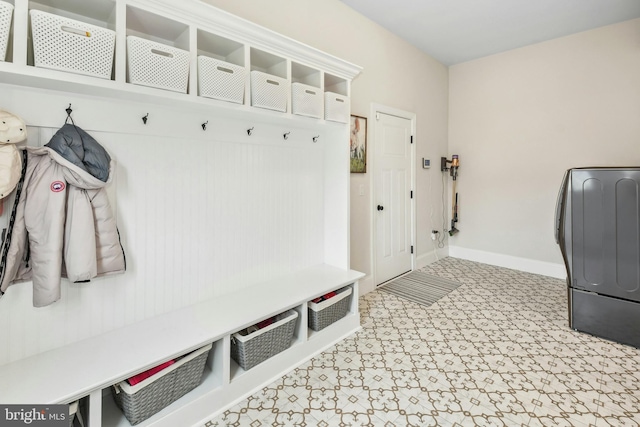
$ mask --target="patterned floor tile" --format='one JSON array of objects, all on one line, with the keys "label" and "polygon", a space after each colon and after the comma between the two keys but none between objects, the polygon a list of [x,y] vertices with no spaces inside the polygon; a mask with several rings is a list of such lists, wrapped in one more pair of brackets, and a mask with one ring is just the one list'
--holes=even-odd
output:
[{"label": "patterned floor tile", "polygon": [[597,412],[602,416],[621,415],[629,416],[632,415],[636,416],[640,415],[640,397],[637,393],[619,392],[600,393],[598,403],[599,407]]},{"label": "patterned floor tile", "polygon": [[575,391],[561,392],[556,392],[553,390],[545,390],[539,397],[541,405],[534,410],[535,418],[546,420],[552,424],[561,422],[569,421],[575,425],[584,425],[595,424],[595,415],[599,409],[598,400],[599,396],[598,393],[584,393]]},{"label": "patterned floor tile", "polygon": [[462,285],[429,307],[423,306],[386,293],[374,291],[360,298],[360,307],[362,330],[327,350],[208,422],[207,426],[261,427],[296,426],[306,427],[495,426],[520,426],[623,427],[640,425],[640,350],[568,329],[566,285],[565,281],[459,259],[446,258],[424,268],[425,272],[458,281]]},{"label": "patterned floor tile", "polygon": [[369,399],[370,397],[368,387],[367,389],[361,388],[350,388],[346,389],[342,388],[336,391],[336,395],[338,399],[338,403],[334,412],[338,414],[349,413],[364,413],[373,412]]},{"label": "patterned floor tile", "polygon": [[640,425],[640,415],[636,414],[616,414],[604,415],[596,414],[596,427],[636,427]]},{"label": "patterned floor tile", "polygon": [[623,373],[604,374],[600,380],[602,390],[609,393],[614,392],[625,392],[640,396],[640,370],[632,373],[627,372]]}]

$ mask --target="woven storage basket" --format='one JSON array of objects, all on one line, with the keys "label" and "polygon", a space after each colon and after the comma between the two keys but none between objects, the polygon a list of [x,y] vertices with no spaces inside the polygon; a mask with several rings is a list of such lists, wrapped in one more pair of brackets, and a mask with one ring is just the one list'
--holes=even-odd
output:
[{"label": "woven storage basket", "polygon": [[128,81],[133,84],[158,88],[177,92],[186,93],[189,75],[189,60],[190,52],[163,44],[154,42],[135,36],[127,36]]},{"label": "woven storage basket", "polygon": [[344,96],[333,92],[325,92],[325,100],[324,107],[325,119],[327,120],[345,123],[349,123],[349,112],[350,108],[349,97]]},{"label": "woven storage basket", "polygon": [[76,414],[78,410],[78,401],[76,401],[70,404],[69,405],[69,427],[73,427]]},{"label": "woven storage basket", "polygon": [[309,327],[315,331],[319,331],[327,327],[333,323],[345,317],[349,309],[352,293],[352,287],[346,287],[337,291],[337,295],[319,303],[308,302],[308,313]]},{"label": "woven storage basket", "polygon": [[243,369],[248,370],[271,357],[285,350],[290,347],[293,339],[298,314],[294,309],[278,315],[276,322],[264,328],[245,336],[235,332],[232,337],[231,348],[231,356]]},{"label": "woven storage basket", "polygon": [[257,107],[286,112],[287,108],[289,92],[289,80],[254,70],[250,72],[251,88],[251,105]]},{"label": "woven storage basket", "polygon": [[76,401],[69,404],[69,426],[72,427],[76,426],[85,427],[85,421],[84,423],[83,413],[86,413],[86,399],[81,401]]},{"label": "woven storage basket", "polygon": [[237,65],[206,56],[198,56],[198,77],[199,95],[204,97],[213,98],[236,103],[243,104],[244,98],[246,73],[245,68]]},{"label": "woven storage basket", "polygon": [[296,82],[292,83],[292,113],[299,115],[317,118],[323,118],[323,96],[321,90],[315,87]]},{"label": "woven storage basket", "polygon": [[107,79],[111,78],[113,63],[115,40],[115,32],[111,30],[75,20],[36,10],[30,10],[34,57],[34,66],[39,67],[65,71]]},{"label": "woven storage basket", "polygon": [[0,61],[5,61],[12,19],[12,15],[14,7],[12,4],[6,2],[0,1]]},{"label": "woven storage basket", "polygon": [[208,356],[208,351],[212,348],[210,344],[185,356],[167,368],[133,386],[123,381],[111,387],[113,395],[117,405],[124,413],[131,425],[136,425],[155,414],[199,385],[204,370],[204,366]]}]

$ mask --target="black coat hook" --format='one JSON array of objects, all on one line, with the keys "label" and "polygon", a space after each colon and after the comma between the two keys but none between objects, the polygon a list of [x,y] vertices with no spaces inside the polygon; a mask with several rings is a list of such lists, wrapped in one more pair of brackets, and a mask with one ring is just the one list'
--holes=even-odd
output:
[{"label": "black coat hook", "polygon": [[247,133],[250,137],[252,134],[252,130],[253,132],[254,127],[249,128],[251,129],[247,129]]},{"label": "black coat hook", "polygon": [[283,136],[284,140],[288,140],[290,132],[286,132]]},{"label": "black coat hook", "polygon": [[202,125],[201,125],[203,130],[206,130],[206,127],[208,123],[208,121],[204,122],[206,123],[202,123]]},{"label": "black coat hook", "polygon": [[313,142],[316,143],[319,137],[319,135],[317,136],[312,137]]},{"label": "black coat hook", "polygon": [[149,113],[147,113],[143,118],[142,116],[142,120],[145,125],[147,124],[147,120],[148,120]]},{"label": "black coat hook", "polygon": [[71,102],[68,107],[65,110],[67,114],[67,117],[65,121],[65,125],[70,119],[71,123],[75,125],[71,116],[71,114],[73,111],[71,107]]}]

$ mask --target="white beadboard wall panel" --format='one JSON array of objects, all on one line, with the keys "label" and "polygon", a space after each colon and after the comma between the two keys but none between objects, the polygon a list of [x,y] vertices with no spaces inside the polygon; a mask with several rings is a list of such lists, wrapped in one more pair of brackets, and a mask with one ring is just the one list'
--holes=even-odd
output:
[{"label": "white beadboard wall panel", "polygon": [[[317,147],[310,146],[306,149],[292,146],[242,145],[231,143],[222,143],[219,148],[218,162],[215,167],[217,178],[221,182],[220,191],[212,195],[218,208],[213,219],[216,252],[214,262],[216,272],[221,272],[222,276],[214,276],[221,284],[220,288],[216,287],[216,293],[225,293],[240,286],[245,287],[260,281],[265,277],[277,277],[291,272],[294,266],[309,266],[322,262],[323,239],[322,232],[323,211],[321,198],[323,186],[322,177],[323,164],[321,157],[314,154]],[[320,157],[320,161],[310,160],[316,157]],[[247,266],[246,259],[251,260]]]},{"label": "white beadboard wall panel", "polygon": [[350,213],[349,188],[344,186],[344,182],[349,180],[350,169],[349,148],[344,142],[345,136],[339,129],[335,128],[325,135],[321,135],[319,141],[323,142],[326,174],[325,179],[324,198],[325,220],[324,228],[325,234],[325,263],[346,269],[350,269],[349,258],[349,221]]},{"label": "white beadboard wall panel", "polygon": [[[32,306],[31,282],[12,285],[0,302],[0,365],[87,338],[208,299],[227,294],[327,261],[327,240],[332,238],[325,226],[330,211],[325,207],[328,181],[325,151],[339,149],[330,144],[343,144],[329,125],[310,120],[308,128],[288,119],[274,120],[268,116],[221,120],[206,111],[178,109],[22,88],[0,84],[3,95],[0,107],[21,116],[28,123],[29,145],[45,145],[67,116],[64,110],[71,102],[75,124],[87,131],[108,150],[117,163],[116,174],[108,189],[126,255],[127,273],[95,279],[88,283],[77,284],[62,280],[62,300],[38,310]],[[346,203],[334,203],[335,209],[345,209]],[[140,118],[148,113],[149,121],[145,126]],[[3,228],[7,222],[7,214],[0,218]],[[321,134],[318,143],[312,143],[312,137]],[[203,131],[200,124],[208,120],[207,130]],[[255,132],[249,137],[246,130],[252,126]],[[282,138],[285,132],[290,132],[288,140]],[[5,200],[5,211],[11,207]]]}]

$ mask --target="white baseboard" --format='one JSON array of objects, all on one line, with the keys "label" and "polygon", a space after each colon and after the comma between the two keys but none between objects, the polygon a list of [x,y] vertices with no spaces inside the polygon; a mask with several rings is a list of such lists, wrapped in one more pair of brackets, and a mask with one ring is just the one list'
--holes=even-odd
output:
[{"label": "white baseboard", "polygon": [[566,279],[566,270],[564,264],[558,264],[501,254],[459,247],[453,246],[449,246],[449,256],[483,263],[543,275],[561,279]]},{"label": "white baseboard", "polygon": [[374,290],[375,290],[375,286],[373,278],[371,275],[367,275],[358,281],[359,296],[361,296]]}]

